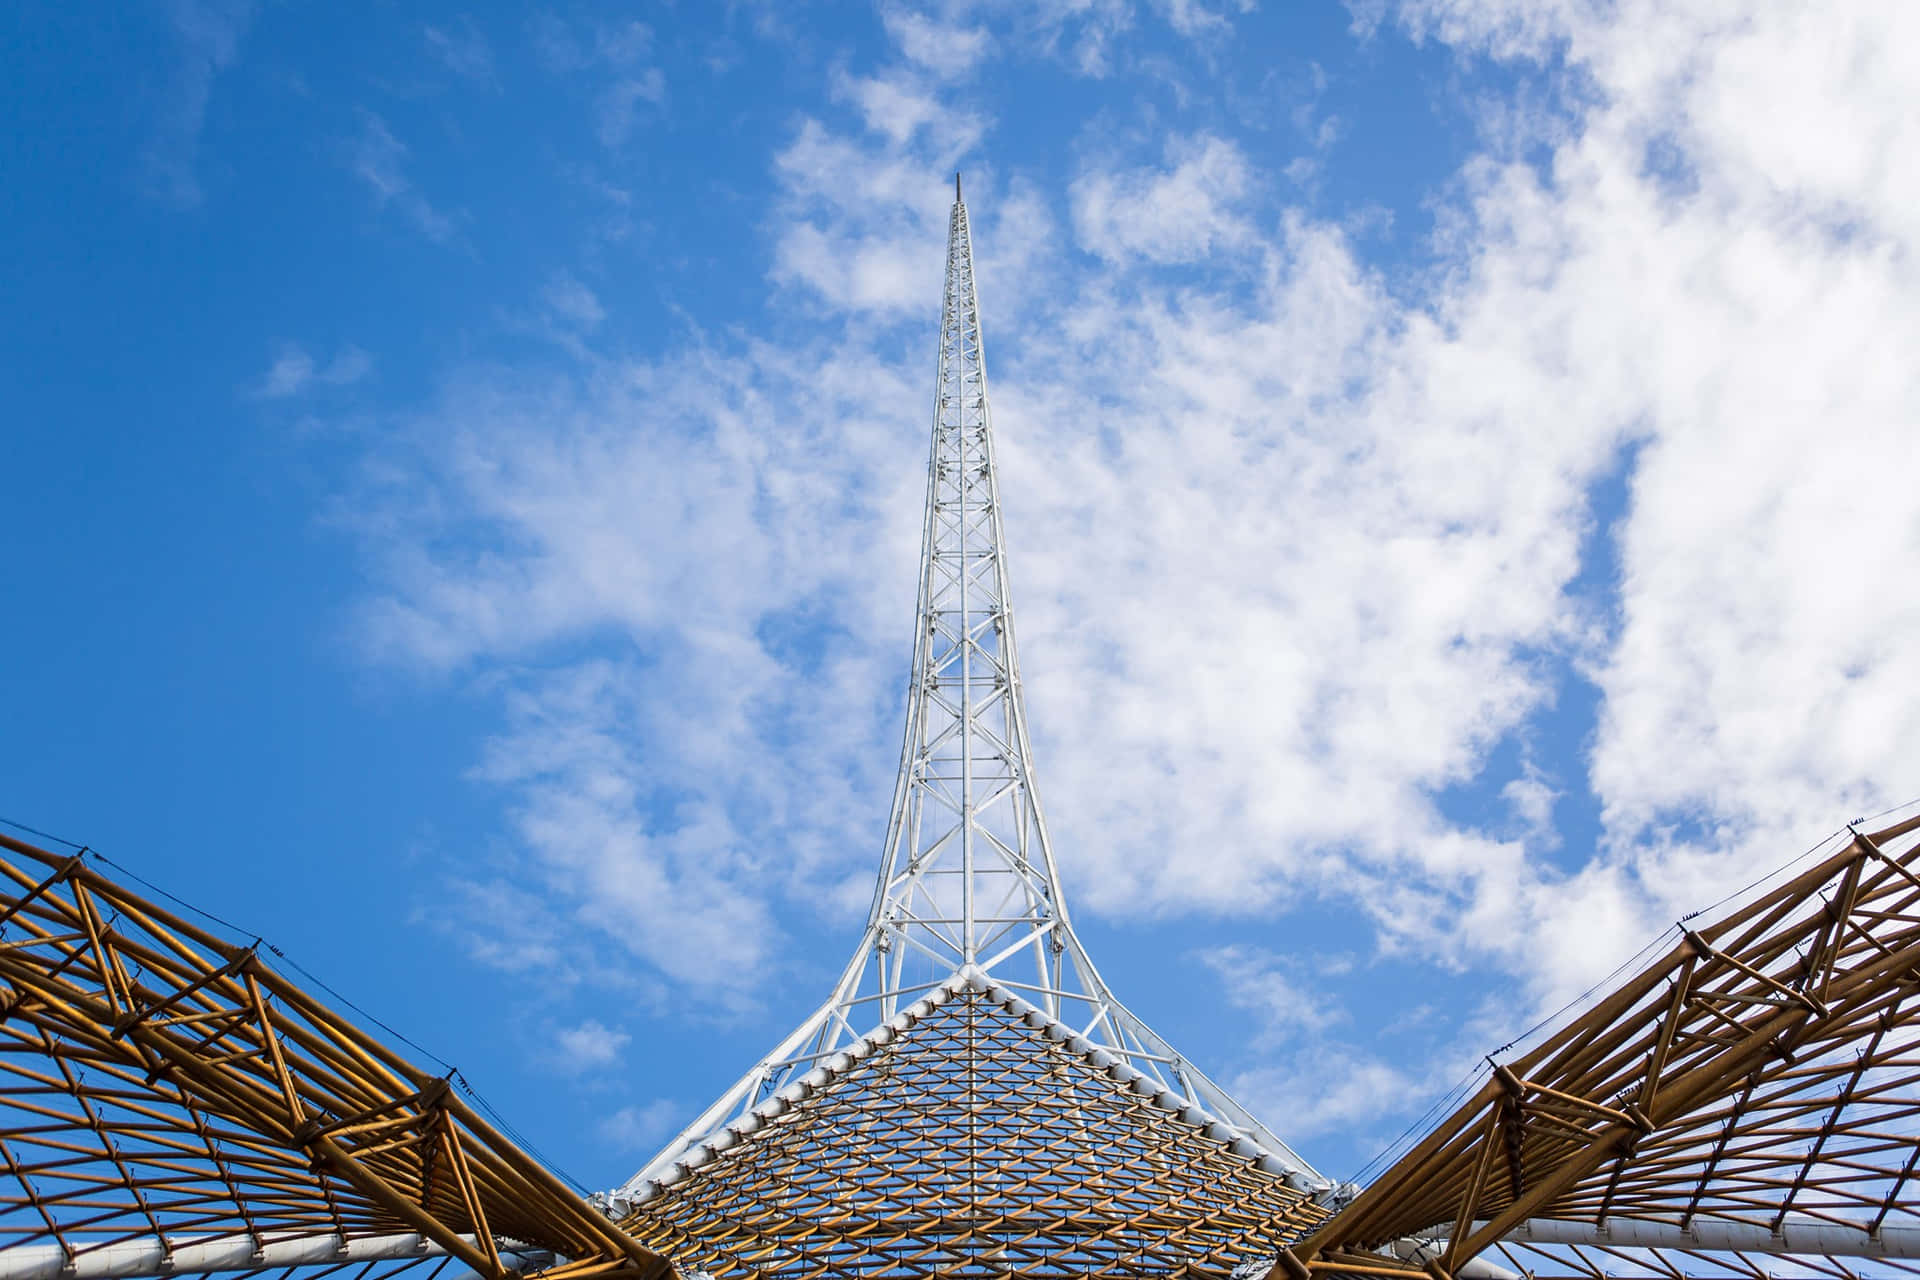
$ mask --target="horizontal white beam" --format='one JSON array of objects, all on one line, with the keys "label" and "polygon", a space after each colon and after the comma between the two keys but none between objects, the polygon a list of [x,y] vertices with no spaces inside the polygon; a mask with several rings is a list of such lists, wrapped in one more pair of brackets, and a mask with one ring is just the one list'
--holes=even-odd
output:
[{"label": "horizontal white beam", "polygon": [[1777,1232],[1764,1226],[1696,1216],[1689,1225],[1611,1216],[1602,1227],[1586,1221],[1538,1218],[1525,1220],[1502,1237],[1507,1241],[1521,1243],[1732,1251],[1751,1254],[1786,1254],[1899,1259],[1920,1259],[1920,1227],[1884,1225],[1871,1235],[1863,1228],[1807,1218],[1787,1220]]},{"label": "horizontal white beam", "polygon": [[[79,1250],[71,1259],[58,1244],[16,1246],[0,1250],[0,1280],[133,1280],[142,1277],[268,1269],[294,1266],[382,1261],[443,1256],[445,1250],[421,1234],[405,1233],[347,1238],[331,1234],[272,1240],[260,1246],[248,1235],[176,1237],[164,1244],[158,1238],[118,1242]],[[502,1251],[502,1261],[515,1270],[525,1265],[549,1265],[551,1256],[532,1250]],[[480,1248],[472,1235],[461,1239]]]}]

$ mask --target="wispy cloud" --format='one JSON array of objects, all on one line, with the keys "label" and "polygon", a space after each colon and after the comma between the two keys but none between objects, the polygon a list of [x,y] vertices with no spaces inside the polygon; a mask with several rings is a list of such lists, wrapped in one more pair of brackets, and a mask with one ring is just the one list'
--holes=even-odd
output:
[{"label": "wispy cloud", "polygon": [[1170,139],[1165,167],[1084,173],[1072,184],[1075,233],[1082,247],[1112,263],[1133,255],[1162,263],[1185,262],[1216,257],[1251,240],[1251,228],[1240,208],[1249,192],[1251,179],[1247,161],[1237,146],[1215,136]]},{"label": "wispy cloud", "polygon": [[901,4],[887,4],[880,10],[886,30],[908,60],[944,79],[961,79],[971,74],[990,50],[992,37],[984,26],[948,21],[914,11]]},{"label": "wispy cloud", "polygon": [[666,99],[666,84],[664,75],[658,67],[641,70],[635,74],[622,76],[602,91],[597,102],[597,133],[602,143],[609,147],[618,147],[626,143],[635,128],[642,104],[662,106]]},{"label": "wispy cloud", "polygon": [[176,59],[163,98],[154,112],[153,131],[141,155],[140,179],[144,188],[152,197],[180,209],[196,208],[205,199],[197,171],[201,137],[216,78],[234,62],[253,15],[252,0],[171,0],[166,10],[178,46]]},{"label": "wispy cloud", "polygon": [[307,348],[298,343],[281,343],[268,369],[251,389],[253,394],[264,399],[280,399],[300,395],[317,386],[347,386],[359,382],[371,372],[373,365],[372,357],[364,350],[352,344],[343,345],[326,363],[319,362]]},{"label": "wispy cloud", "polygon": [[1238,1072],[1225,1083],[1239,1102],[1258,1116],[1269,1117],[1284,1130],[1285,1140],[1303,1142],[1339,1132],[1362,1133],[1375,1126],[1382,1130],[1375,1141],[1391,1138],[1393,1117],[1405,1116],[1426,1100],[1431,1086],[1415,1073],[1380,1056],[1359,1051],[1348,1045],[1320,1045],[1286,1054],[1275,1063]]},{"label": "wispy cloud", "polygon": [[1384,981],[1347,953],[1322,954],[1300,949],[1281,952],[1245,943],[1204,949],[1194,954],[1218,979],[1228,1004],[1239,1013],[1218,1040],[1238,1047],[1235,1064],[1224,1076],[1233,1095],[1292,1141],[1297,1140],[1355,1161],[1385,1149],[1397,1133],[1461,1077],[1463,1066],[1471,1074],[1494,1036],[1512,1033],[1507,1024],[1483,1009],[1469,1009],[1441,1019],[1431,1007],[1395,998],[1375,1002],[1367,1017],[1355,1019],[1349,1002],[1355,991]]},{"label": "wispy cloud", "polygon": [[361,113],[361,132],[347,145],[348,167],[368,188],[380,208],[395,208],[433,242],[445,244],[453,240],[456,234],[453,221],[435,208],[418,189],[406,171],[407,146],[395,136],[382,117],[364,109]]},{"label": "wispy cloud", "polygon": [[620,1061],[625,1046],[632,1040],[626,1032],[607,1027],[596,1019],[588,1019],[575,1026],[563,1028],[554,1035],[551,1063],[554,1070],[564,1074],[576,1074],[610,1068]]},{"label": "wispy cloud", "polygon": [[1254,7],[1254,0],[1231,0],[1219,5],[1210,4],[1203,0],[1158,0],[1156,8],[1175,31],[1188,38],[1222,36],[1232,30],[1232,15],[1250,12]]},{"label": "wispy cloud", "polygon": [[[851,610],[882,626],[877,599],[911,600],[912,477],[878,472],[892,428],[875,410],[910,394],[911,384],[867,361],[838,361],[825,349],[724,359],[694,352],[663,367],[626,366],[602,379],[525,383],[495,372],[454,387],[405,443],[420,453],[384,456],[350,509],[381,551],[388,592],[369,607],[364,634],[375,653],[456,671],[614,625],[639,642],[619,655],[514,678],[509,723],[489,752],[479,775],[516,795],[514,825],[532,860],[519,869],[574,927],[571,941],[544,930],[501,955],[487,914],[476,915],[468,932],[502,962],[576,971],[593,962],[579,952],[609,949],[727,1003],[749,998],[767,959],[783,942],[771,903],[799,894],[836,918],[856,908],[864,876],[850,873],[843,827],[879,820],[884,781],[856,787],[854,762],[886,747],[881,709],[894,703],[883,667],[839,636]],[[815,553],[814,531],[852,516],[888,528],[886,588],[845,578],[846,564]],[[510,544],[534,553],[533,563],[439,536],[439,520],[458,511],[511,526]],[[784,753],[768,739],[806,726],[807,750]],[[782,767],[739,772],[739,758],[772,750]],[[661,697],[649,672],[675,670],[675,691]],[[429,475],[441,496],[422,504],[414,483]],[[824,637],[809,634],[822,607],[837,621]]]},{"label": "wispy cloud", "polygon": [[445,25],[425,25],[422,29],[422,38],[429,53],[450,71],[464,79],[480,84],[492,85],[495,78],[493,50],[485,36],[467,15],[461,15],[455,22]]},{"label": "wispy cloud", "polygon": [[666,105],[668,89],[665,74],[658,65],[647,65],[655,43],[652,28],[636,20],[576,23],[551,14],[541,14],[531,24],[532,43],[542,68],[555,75],[578,78],[584,73],[597,72],[602,79],[592,93],[596,135],[605,147],[617,149],[628,143],[647,106],[657,110]]},{"label": "wispy cloud", "polygon": [[[1543,1004],[1580,989],[1668,920],[1849,817],[1904,796],[1920,769],[1920,679],[1899,656],[1920,556],[1902,483],[1914,468],[1920,175],[1900,40],[1783,11],[1732,26],[1651,3],[1604,22],[1577,6],[1407,6],[1382,16],[1479,55],[1560,57],[1593,91],[1527,136],[1555,139],[1541,168],[1492,138],[1442,193],[1428,271],[1389,280],[1337,223],[1270,203],[1278,175],[1232,138],[1200,132],[1082,158],[1066,203],[1026,175],[983,169],[971,185],[1031,719],[1072,894],[1106,913],[1272,914],[1308,894],[1347,905],[1377,951],[1506,971]],[[966,80],[908,57],[840,80],[838,112],[802,117],[773,159],[769,328],[540,379],[460,370],[387,465],[395,516],[368,526],[384,587],[365,624],[369,646],[403,663],[488,674],[511,703],[487,776],[507,791],[546,899],[676,985],[714,986],[705,951],[724,939],[762,967],[785,955],[780,921],[857,908],[897,747],[901,626],[910,613],[928,335],[948,198],[941,177],[996,125]],[[1332,1125],[1404,1078],[1330,1035],[1328,1006],[1257,964],[1242,985],[1268,1017],[1341,1048],[1352,1085],[1316,1104],[1280,1075],[1245,1082]],[[1546,764],[1524,751],[1570,680],[1592,680],[1603,708],[1586,745]],[[1559,796],[1585,792],[1602,814],[1599,848],[1558,848],[1545,825]],[[1469,783],[1497,798],[1485,819],[1453,817],[1435,796]],[[1601,529],[1595,486],[1626,469],[1627,508]],[[1524,761],[1515,777],[1490,773],[1503,743]],[[1099,6],[1067,26],[1136,17]]]},{"label": "wispy cloud", "polygon": [[601,1139],[627,1153],[649,1153],[672,1135],[679,1124],[690,1117],[683,1115],[679,1104],[669,1099],[658,1099],[645,1104],[623,1106],[605,1118],[599,1128]]},{"label": "wispy cloud", "polygon": [[550,310],[569,326],[584,331],[590,331],[598,327],[605,318],[606,312],[598,297],[590,288],[568,272],[555,274],[542,291],[543,299]]},{"label": "wispy cloud", "polygon": [[1326,994],[1315,987],[1310,974],[1303,973],[1304,957],[1282,957],[1262,948],[1240,945],[1204,949],[1198,957],[1220,980],[1231,1004],[1255,1017],[1259,1030],[1253,1043],[1255,1048],[1270,1048],[1306,1035],[1317,1035],[1345,1019],[1346,1013],[1331,1003]]}]

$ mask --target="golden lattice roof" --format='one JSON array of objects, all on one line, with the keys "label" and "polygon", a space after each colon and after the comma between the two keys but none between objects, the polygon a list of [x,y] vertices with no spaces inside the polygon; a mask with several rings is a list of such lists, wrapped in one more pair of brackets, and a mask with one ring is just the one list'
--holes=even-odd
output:
[{"label": "golden lattice roof", "polygon": [[729,1130],[645,1198],[621,1224],[643,1244],[672,1258],[681,1272],[719,1277],[1050,1275],[1222,1276],[1241,1263],[1268,1258],[1326,1218],[1323,1211],[1243,1138],[1148,1083],[1006,989],[975,974],[957,978]]},{"label": "golden lattice roof", "polygon": [[252,948],[229,943],[106,877],[88,858],[59,856],[0,834],[0,1272],[13,1279],[68,1276],[110,1277],[229,1270],[257,1273],[312,1263],[349,1277],[358,1266],[388,1273],[417,1259],[504,1280],[520,1269],[547,1265],[551,1276],[658,1280],[667,1270],[468,1106],[454,1079],[424,1073],[290,982]]}]

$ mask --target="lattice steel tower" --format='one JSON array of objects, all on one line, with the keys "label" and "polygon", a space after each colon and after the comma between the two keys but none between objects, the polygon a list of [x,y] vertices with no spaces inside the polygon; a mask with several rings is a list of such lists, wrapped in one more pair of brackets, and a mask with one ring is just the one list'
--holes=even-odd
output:
[{"label": "lattice steel tower", "polygon": [[[1072,929],[1036,787],[1018,660],[968,217],[956,176],[946,262],[908,711],[898,776],[875,895],[866,929],[830,997],[611,1198],[617,1209],[641,1205],[758,1130],[765,1118],[837,1081],[847,1067],[893,1041],[957,997],[1017,1012],[1035,1045],[1060,1045],[1136,1095],[1155,1098],[1157,1115],[1177,1117],[1299,1199],[1331,1187],[1309,1165],[1114,997]],[[977,1067],[969,1045],[954,1050],[945,1069],[954,1078]],[[972,1094],[961,1105],[976,1111],[1004,1101]]]}]

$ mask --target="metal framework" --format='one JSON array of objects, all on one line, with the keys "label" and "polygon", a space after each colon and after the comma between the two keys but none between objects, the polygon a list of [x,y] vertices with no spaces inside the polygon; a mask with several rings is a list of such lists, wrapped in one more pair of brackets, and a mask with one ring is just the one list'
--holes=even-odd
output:
[{"label": "metal framework", "polygon": [[108,879],[78,855],[65,858],[0,835],[0,966],[0,1280],[88,1280],[184,1271],[369,1268],[382,1273],[417,1259],[501,1280],[512,1272],[541,1270],[556,1280],[617,1275],[662,1280],[668,1263],[620,1231],[469,1108],[448,1080],[421,1073],[274,972],[251,947],[235,947]]},{"label": "metal framework", "polygon": [[1325,1192],[1332,1184],[1113,997],[1072,929],[1036,788],[1017,658],[968,215],[956,176],[946,263],[910,692],[898,779],[869,923],[831,996],[611,1197],[615,1204],[636,1202],[768,1098],[964,969],[984,973],[1175,1096],[1254,1143],[1302,1188]]},{"label": "metal framework", "polygon": [[1674,946],[1520,1056],[1494,1063],[1477,1092],[1358,1192],[1324,1179],[1113,998],[1072,931],[1035,789],[1013,630],[967,214],[957,180],[950,227],[909,710],[880,876],[867,928],[831,997],[621,1190],[585,1201],[468,1107],[449,1079],[419,1070],[276,972],[256,951],[213,935],[103,875],[96,864],[0,836],[0,1280],[115,1280],[198,1272],[381,1280],[536,1275],[557,1280],[1028,1276],[1510,1279],[1526,1276],[1853,1277],[1920,1273],[1920,816],[1846,836],[1785,881],[1678,933]]},{"label": "metal framework", "polygon": [[1920,1161],[1920,839],[1920,816],[1869,834],[1851,828],[1844,845],[1785,883],[1715,922],[1681,930],[1673,948],[1527,1054],[1491,1068],[1479,1092],[1396,1161],[1336,1217],[1278,1259],[1291,1276],[1376,1273],[1404,1257],[1434,1276],[1457,1275],[1471,1259],[1533,1273],[1767,1276],[1782,1273],[1837,1276],[1920,1272],[1920,1201],[1913,1180]]},{"label": "metal framework", "polygon": [[754,1276],[798,1280],[845,1276],[1221,1276],[1305,1234],[1329,1212],[1286,1181],[1286,1170],[1230,1127],[1212,1120],[977,969],[967,967],[761,1105],[697,1160],[650,1189],[622,1224],[651,1248],[714,1277]]}]

